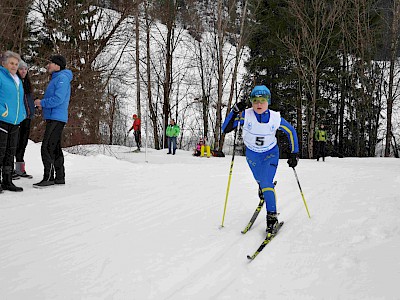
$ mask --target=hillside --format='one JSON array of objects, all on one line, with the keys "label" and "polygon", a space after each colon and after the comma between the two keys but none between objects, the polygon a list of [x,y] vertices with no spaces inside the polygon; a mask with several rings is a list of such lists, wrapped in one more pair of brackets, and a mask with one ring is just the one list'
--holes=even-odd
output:
[{"label": "hillside", "polygon": [[250,218],[258,202],[256,185],[243,157],[236,156],[224,228],[220,228],[231,157],[219,158],[195,158],[190,152],[178,151],[176,156],[166,155],[166,151],[148,150],[148,154],[131,152],[135,148],[102,146],[87,146],[80,148],[81,155],[65,153],[67,185],[40,189],[33,189],[31,184],[41,179],[40,144],[29,143],[26,157],[27,169],[35,179],[20,179],[14,183],[25,188],[23,193],[4,192],[0,197],[0,294],[2,299],[13,300],[76,299],[398,299],[397,283],[400,279],[400,225],[398,218],[400,211],[399,176],[400,160],[388,158],[327,158],[326,163],[303,159],[296,168],[312,218],[308,218],[292,171],[282,159],[277,176],[278,208],[285,223],[278,237],[250,264],[245,256],[256,249],[264,236],[265,214],[264,209],[250,232],[243,236],[240,232]]}]

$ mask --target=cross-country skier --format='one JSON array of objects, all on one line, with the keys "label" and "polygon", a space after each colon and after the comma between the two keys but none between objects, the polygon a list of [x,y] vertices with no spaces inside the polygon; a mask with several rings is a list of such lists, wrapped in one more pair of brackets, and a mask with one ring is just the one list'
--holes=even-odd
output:
[{"label": "cross-country skier", "polygon": [[273,181],[276,173],[279,160],[279,150],[277,142],[276,133],[278,129],[284,132],[287,136],[289,141],[291,152],[287,162],[291,168],[296,167],[298,160],[298,143],[297,134],[293,126],[280,116],[280,113],[267,108],[271,101],[271,94],[269,89],[263,85],[259,85],[254,87],[250,95],[250,100],[253,106],[247,109],[247,103],[242,101],[234,105],[231,111],[224,122],[222,128],[224,133],[228,133],[238,126],[239,121],[243,129],[243,140],[246,147],[246,159],[255,179],[259,185],[259,191],[264,197],[266,203],[267,219],[267,233],[272,234],[276,234],[278,223],[278,217],[276,205],[276,196]]}]

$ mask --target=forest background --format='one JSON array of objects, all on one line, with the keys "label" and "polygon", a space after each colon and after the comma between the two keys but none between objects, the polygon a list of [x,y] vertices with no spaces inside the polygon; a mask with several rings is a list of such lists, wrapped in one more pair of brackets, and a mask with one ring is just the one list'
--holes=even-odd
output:
[{"label": "forest background", "polygon": [[[221,124],[234,102],[246,100],[253,84],[266,84],[272,91],[272,109],[280,111],[283,117],[295,126],[299,137],[302,158],[314,157],[313,135],[318,124],[324,124],[329,132],[328,150],[331,156],[400,156],[399,104],[399,70],[400,0],[196,0],[2,0],[0,8],[0,51],[11,50],[19,53],[28,64],[35,96],[41,97],[49,80],[45,67],[51,54],[62,53],[67,59],[69,68],[74,73],[68,123],[64,131],[63,146],[90,144],[125,145],[130,142],[127,131],[134,112],[141,117],[148,146],[157,149],[165,147],[165,128],[172,117],[182,128],[178,147],[187,150],[193,149],[200,136],[207,136],[215,149],[229,152],[234,141],[231,135],[226,143]],[[34,119],[30,138],[34,141],[41,141],[45,122],[39,117]],[[283,157],[285,150],[284,139],[279,139]]]}]

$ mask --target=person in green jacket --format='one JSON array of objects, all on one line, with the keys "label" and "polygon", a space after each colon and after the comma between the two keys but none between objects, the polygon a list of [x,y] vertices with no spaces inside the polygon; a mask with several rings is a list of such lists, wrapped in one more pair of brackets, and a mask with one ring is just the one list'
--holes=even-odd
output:
[{"label": "person in green jacket", "polygon": [[166,135],[168,140],[168,153],[166,154],[171,154],[171,146],[173,151],[172,153],[174,156],[176,152],[177,142],[177,136],[179,135],[180,131],[180,127],[176,124],[174,119],[172,119],[171,118],[170,123],[167,127],[166,131]]},{"label": "person in green jacket", "polygon": [[326,149],[327,133],[325,129],[324,131],[324,126],[325,125],[321,124],[319,129],[317,129],[315,133],[316,149],[316,157],[318,162],[319,160],[319,159],[321,156],[324,162],[325,160],[326,153]]}]

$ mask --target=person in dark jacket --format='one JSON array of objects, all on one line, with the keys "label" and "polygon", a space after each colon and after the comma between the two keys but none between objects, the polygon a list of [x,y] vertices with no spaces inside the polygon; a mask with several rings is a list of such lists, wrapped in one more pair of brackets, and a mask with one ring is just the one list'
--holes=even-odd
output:
[{"label": "person in dark jacket", "polygon": [[24,190],[23,189],[14,185],[12,181],[12,173],[18,138],[19,125],[27,116],[24,104],[24,92],[22,83],[20,79],[17,75],[18,66],[21,59],[19,55],[11,51],[6,51],[2,56],[2,66],[0,66],[0,168],[2,168],[2,179],[0,191],[5,190],[20,192]]},{"label": "person in dark jacket", "polygon": [[316,151],[316,157],[318,162],[319,160],[319,158],[322,157],[323,161],[325,161],[326,151],[327,133],[325,129],[324,128],[324,124],[321,124],[319,128],[320,129],[317,129],[315,133]]},{"label": "person in dark jacket", "polygon": [[287,135],[290,146],[290,155],[288,161],[289,167],[293,168],[297,165],[299,152],[297,134],[293,126],[280,116],[280,113],[269,109],[268,106],[271,102],[271,94],[269,89],[263,85],[259,85],[254,87],[250,95],[252,107],[247,109],[247,102],[240,102],[234,105],[231,111],[228,115],[222,127],[224,133],[230,132],[240,124],[243,129],[243,140],[246,147],[246,159],[255,179],[259,186],[259,196],[265,199],[267,215],[267,230],[268,235],[272,235],[276,233],[279,224],[277,211],[275,190],[273,181],[276,173],[279,161],[279,150],[276,135],[277,130],[281,130]]},{"label": "person in dark jacket", "polygon": [[32,176],[27,174],[25,170],[25,165],[24,156],[27,145],[30,132],[31,125],[31,121],[34,117],[35,111],[34,101],[32,91],[32,87],[28,72],[28,66],[22,59],[19,64],[17,75],[22,80],[24,91],[24,103],[27,114],[27,117],[20,123],[18,145],[17,143],[15,168],[13,175],[13,178],[17,178],[21,177],[28,178],[32,178]]},{"label": "person in dark jacket", "polygon": [[46,122],[46,127],[41,148],[41,154],[44,167],[44,173],[42,181],[34,184],[33,187],[44,187],[56,184],[65,184],[65,177],[64,158],[61,146],[61,139],[63,130],[65,125],[68,120],[68,110],[71,92],[71,83],[73,76],[72,72],[66,68],[66,59],[61,55],[54,55],[50,58],[50,62],[47,66],[47,72],[51,75],[51,79],[42,100],[36,99],[34,102],[36,107],[42,110],[42,115]]}]

